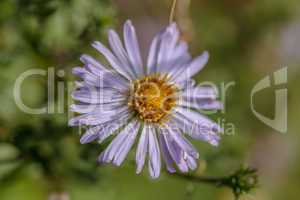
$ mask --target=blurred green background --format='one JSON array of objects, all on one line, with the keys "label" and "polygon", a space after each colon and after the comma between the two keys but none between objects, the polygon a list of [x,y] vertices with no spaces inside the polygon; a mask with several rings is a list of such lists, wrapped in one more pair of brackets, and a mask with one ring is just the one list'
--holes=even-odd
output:
[{"label": "blurred green background", "polygon": [[[97,166],[96,161],[97,156],[107,144],[79,145],[78,129],[67,128],[68,114],[68,89],[64,94],[66,99],[64,113],[57,113],[44,115],[31,115],[23,113],[16,105],[13,96],[13,89],[17,77],[26,70],[35,68],[47,70],[50,66],[66,72],[64,76],[56,76],[55,81],[67,84],[75,78],[70,73],[72,67],[80,64],[79,57],[82,53],[96,54],[89,44],[95,39],[107,43],[106,31],[110,28],[115,28],[121,33],[123,22],[128,18],[132,20],[137,29],[140,45],[145,57],[150,42],[155,33],[167,25],[171,1],[145,0],[19,0],[0,0],[0,174],[0,200],[40,200],[44,199],[61,200],[77,200],[154,199],[158,200],[169,199],[177,200],[190,199],[225,200],[234,198],[230,190],[178,179],[168,174],[164,170],[160,178],[154,181],[149,178],[147,170],[141,175],[135,175],[133,150],[122,167]],[[179,25],[183,39],[188,41],[193,56],[207,49],[211,56],[208,66],[196,77],[197,81],[212,81],[219,85],[233,81],[236,84],[228,89],[226,97],[226,112],[214,114],[210,117],[224,119],[235,126],[235,135],[223,135],[220,147],[213,147],[203,142],[192,141],[200,151],[200,166],[195,175],[221,176],[229,174],[244,164],[255,167],[259,170],[260,182],[259,188],[241,199],[269,200],[300,199],[300,150],[299,121],[300,34],[300,0],[178,0],[175,18]],[[259,80],[285,66],[288,66],[288,117],[288,134],[280,134],[258,120],[253,114],[250,108],[250,91]],[[28,78],[22,86],[22,98],[27,105],[39,108],[47,103],[47,78],[41,76]],[[271,87],[255,96],[255,108],[266,116],[273,117],[275,99],[274,90],[279,87]]]}]

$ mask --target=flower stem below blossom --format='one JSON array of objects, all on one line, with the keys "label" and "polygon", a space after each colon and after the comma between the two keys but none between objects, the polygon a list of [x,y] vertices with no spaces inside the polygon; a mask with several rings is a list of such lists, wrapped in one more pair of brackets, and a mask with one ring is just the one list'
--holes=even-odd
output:
[{"label": "flower stem below blossom", "polygon": [[220,178],[214,177],[207,177],[201,176],[203,177],[197,176],[196,176],[185,174],[177,174],[179,173],[173,175],[177,176],[176,177],[185,179],[191,181],[195,182],[202,183],[212,184],[216,186],[220,186],[220,185],[225,177],[218,177]]},{"label": "flower stem below blossom", "polygon": [[246,194],[253,190],[253,189],[257,187],[258,183],[257,169],[245,168],[241,168],[232,174],[228,176],[220,177],[212,177],[198,176],[187,174],[174,174],[174,176],[178,178],[187,180],[192,182],[201,183],[211,184],[217,187],[227,187],[231,189],[232,190],[236,200],[238,200],[241,195]]}]

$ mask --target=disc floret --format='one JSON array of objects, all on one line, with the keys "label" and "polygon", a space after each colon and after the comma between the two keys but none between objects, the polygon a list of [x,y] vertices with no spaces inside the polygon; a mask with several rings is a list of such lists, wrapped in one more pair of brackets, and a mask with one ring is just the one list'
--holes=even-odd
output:
[{"label": "disc floret", "polygon": [[155,123],[161,123],[163,119],[165,119],[171,112],[172,108],[176,105],[178,88],[173,84],[169,84],[169,78],[165,75],[157,74],[146,76],[133,82],[131,92],[131,97],[129,101],[129,106],[134,109],[137,113],[138,117],[142,120],[146,122]]}]

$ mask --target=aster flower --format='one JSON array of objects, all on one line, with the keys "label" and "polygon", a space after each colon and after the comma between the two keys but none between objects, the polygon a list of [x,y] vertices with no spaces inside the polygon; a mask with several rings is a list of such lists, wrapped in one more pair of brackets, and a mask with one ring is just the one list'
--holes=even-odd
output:
[{"label": "aster flower", "polygon": [[185,173],[197,167],[198,152],[186,138],[186,136],[208,142],[213,145],[217,145],[220,138],[218,133],[222,131],[218,125],[202,114],[198,110],[222,109],[222,104],[216,100],[218,94],[214,88],[205,86],[196,86],[192,77],[202,69],[207,62],[209,55],[205,52],[194,59],[189,55],[187,43],[179,40],[180,34],[176,23],[172,23],[165,29],[157,34],[152,41],[146,63],[143,63],[134,26],[129,19],[124,26],[124,45],[115,30],[109,30],[109,43],[111,50],[98,41],[91,45],[107,59],[106,65],[87,55],[82,55],[81,60],[85,66],[73,68],[73,73],[83,80],[76,82],[77,88],[71,96],[78,103],[71,105],[71,110],[80,114],[69,121],[70,126],[84,125],[88,127],[86,132],[81,138],[80,142],[85,144],[96,140],[101,142],[110,137],[115,136],[112,141],[98,158],[99,163],[112,163],[118,166],[122,164],[133,145],[137,141],[136,157],[137,173],[141,172],[145,163],[148,162],[149,173],[152,178],[156,178],[160,176],[161,162],[165,164],[167,170],[173,174],[177,169]]}]

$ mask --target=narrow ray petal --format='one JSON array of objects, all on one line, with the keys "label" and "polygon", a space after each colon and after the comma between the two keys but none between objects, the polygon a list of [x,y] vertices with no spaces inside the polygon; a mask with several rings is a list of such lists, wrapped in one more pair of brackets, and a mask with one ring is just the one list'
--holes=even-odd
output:
[{"label": "narrow ray petal", "polygon": [[124,40],[126,49],[129,56],[129,60],[130,60],[132,65],[135,69],[139,76],[143,75],[144,73],[143,63],[141,58],[140,51],[137,39],[136,33],[131,21],[129,20],[127,20],[124,26]]},{"label": "narrow ray petal", "polygon": [[185,108],[177,107],[173,110],[180,115],[184,116],[185,119],[187,119],[187,121],[193,122],[198,125],[203,127],[204,128],[210,129],[210,130],[218,132],[222,132],[222,130],[220,126],[216,123],[211,120],[205,116],[199,113],[188,108]]},{"label": "narrow ray petal", "polygon": [[136,173],[138,174],[142,171],[145,161],[148,148],[148,140],[149,142],[148,130],[147,128],[143,128],[138,145],[136,153],[136,160],[137,166]]},{"label": "narrow ray petal", "polygon": [[188,172],[188,167],[184,159],[183,158],[183,153],[184,153],[180,147],[178,145],[173,139],[168,132],[167,134],[163,134],[164,137],[166,142],[166,145],[171,156],[174,161],[180,170],[180,171],[184,172]]},{"label": "narrow ray petal", "polygon": [[81,138],[80,141],[81,144],[84,144],[89,143],[97,139],[98,139],[99,136],[98,133],[103,127],[104,126],[94,126],[96,127],[89,128]]},{"label": "narrow ray petal", "polygon": [[191,143],[187,140],[185,138],[178,130],[176,131],[169,128],[168,131],[170,135],[173,139],[181,148],[183,150],[195,158],[199,158],[199,156],[198,152]]},{"label": "narrow ray petal", "polygon": [[149,135],[148,133],[149,139],[149,159],[148,166],[151,178],[158,178],[160,174],[161,165],[161,161],[159,147],[156,134],[154,129],[150,127],[149,128]]},{"label": "narrow ray petal", "polygon": [[176,82],[180,82],[193,76],[201,70],[206,64],[208,62],[209,56],[208,52],[205,51],[204,53],[193,60],[185,69],[181,70],[174,76],[176,78],[174,78]]},{"label": "narrow ray petal", "polygon": [[125,77],[129,80],[131,80],[130,76],[131,75],[122,68],[122,65],[112,53],[109,49],[106,48],[103,44],[98,41],[96,41],[91,45],[102,54],[104,55],[107,60],[110,64],[113,69],[114,69],[119,73]]},{"label": "narrow ray petal", "polygon": [[122,43],[117,33],[113,30],[109,30],[109,42],[111,47],[113,51],[120,63],[122,63],[126,71],[127,72],[129,73],[131,78],[137,78],[136,73],[129,60],[128,55],[124,48]]},{"label": "narrow ray petal", "polygon": [[80,57],[81,62],[82,62],[86,65],[90,65],[94,67],[96,69],[90,70],[95,72],[95,74],[99,72],[103,72],[110,71],[98,61],[96,60],[92,57],[88,55],[84,54]]},{"label": "narrow ray petal", "polygon": [[177,105],[180,106],[184,107],[193,108],[199,110],[221,110],[223,109],[223,105],[222,102],[216,100],[206,99],[195,99],[189,100],[181,99],[183,100],[179,101]]},{"label": "narrow ray petal", "polygon": [[[107,163],[112,162],[114,158],[118,158],[118,157],[115,156],[121,155],[117,153],[119,153],[121,148],[124,143],[126,144],[126,139],[128,135],[130,135],[131,132],[134,131],[137,126],[137,122],[136,121],[132,121],[117,135],[106,149],[104,152],[102,152],[98,159],[99,162],[102,163]],[[122,161],[123,157],[124,156],[120,157],[119,156],[119,160],[117,159],[116,161],[120,161],[116,163],[120,163]],[[136,134],[135,132],[134,135]]]},{"label": "narrow ray petal", "polygon": [[79,89],[81,90],[73,91],[71,95],[74,100],[77,100],[84,103],[95,104],[101,104],[113,102],[118,102],[124,100],[125,97],[117,92],[113,90],[108,89],[106,90],[101,90],[101,92],[98,90],[91,90]]},{"label": "narrow ray petal", "polygon": [[167,170],[171,173],[175,173],[176,171],[175,166],[174,168],[172,157],[169,152],[165,139],[163,135],[165,133],[160,133],[159,136],[159,138],[161,150],[163,157],[164,161],[166,165]]},{"label": "narrow ray petal", "polygon": [[127,136],[124,141],[115,155],[113,162],[116,166],[120,166],[126,157],[127,155],[134,143],[139,130],[139,125],[140,125],[137,121],[132,127],[126,134],[127,134]]},{"label": "narrow ray petal", "polygon": [[183,98],[188,99],[216,99],[218,96],[218,90],[216,88],[208,86],[200,86],[198,87],[190,87],[183,91],[181,95]]},{"label": "narrow ray petal", "polygon": [[155,71],[157,63],[157,56],[158,54],[160,41],[161,33],[160,33],[156,35],[152,41],[151,44],[148,56],[147,65],[147,73],[150,74],[155,73]]},{"label": "narrow ray petal", "polygon": [[179,129],[184,133],[195,139],[205,141],[215,146],[218,145],[220,138],[220,137],[218,134],[211,130],[211,128],[199,125],[196,123],[187,119],[180,115],[176,115],[172,120],[176,123]]}]

